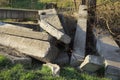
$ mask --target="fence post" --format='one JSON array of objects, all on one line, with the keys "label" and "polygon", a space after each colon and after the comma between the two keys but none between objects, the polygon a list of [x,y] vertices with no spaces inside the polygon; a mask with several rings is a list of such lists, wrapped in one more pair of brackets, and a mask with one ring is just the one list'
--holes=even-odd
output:
[{"label": "fence post", "polygon": [[87,0],[86,3],[88,7],[88,15],[87,28],[87,36],[86,40],[87,38],[86,43],[86,55],[91,54],[95,54],[96,53],[95,46],[96,48],[95,43],[95,41],[93,33],[93,29],[96,25],[96,0]]}]

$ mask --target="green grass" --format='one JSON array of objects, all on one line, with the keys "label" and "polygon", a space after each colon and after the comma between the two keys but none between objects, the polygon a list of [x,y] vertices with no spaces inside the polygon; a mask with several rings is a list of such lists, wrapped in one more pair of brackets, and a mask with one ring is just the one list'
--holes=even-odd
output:
[{"label": "green grass", "polygon": [[6,66],[11,65],[9,63],[11,62],[5,57],[1,55],[0,56],[0,69],[5,67]]},{"label": "green grass", "polygon": [[[46,66],[42,66],[41,68],[41,66],[37,68],[33,67],[35,68],[27,68],[25,67],[21,64],[18,64],[10,66],[9,65],[5,68],[0,69],[0,80],[109,80],[104,78],[99,78],[95,76],[91,76],[85,73],[79,73],[78,71],[71,67],[67,66],[62,68],[60,73],[60,77],[53,77],[52,74],[51,70]],[[4,67],[8,64],[7,61],[8,61],[6,57],[5,59],[5,57],[0,55],[0,66]]]}]

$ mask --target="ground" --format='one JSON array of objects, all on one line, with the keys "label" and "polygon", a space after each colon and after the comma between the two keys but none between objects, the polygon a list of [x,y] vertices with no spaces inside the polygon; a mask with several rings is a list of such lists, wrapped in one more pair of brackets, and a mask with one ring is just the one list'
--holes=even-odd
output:
[{"label": "ground", "polygon": [[11,65],[8,59],[5,57],[1,55],[0,56],[0,80],[17,80],[15,79],[20,80],[109,80],[104,78],[99,78],[93,75],[94,76],[91,76],[85,73],[81,73],[76,70],[73,68],[69,66],[66,66],[61,68],[60,77],[53,77],[52,74],[51,70],[47,67],[45,66],[41,66],[41,64],[39,63],[33,63],[35,64],[30,67],[31,66],[25,66],[21,64],[19,64]]}]

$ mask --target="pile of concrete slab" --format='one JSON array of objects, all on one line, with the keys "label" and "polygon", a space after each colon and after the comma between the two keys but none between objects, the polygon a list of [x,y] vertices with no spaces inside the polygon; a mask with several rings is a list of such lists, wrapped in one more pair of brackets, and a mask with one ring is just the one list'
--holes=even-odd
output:
[{"label": "pile of concrete slab", "polygon": [[[38,20],[38,23],[43,30],[41,32],[39,31],[33,31],[32,29],[23,27],[22,26],[18,26],[10,24],[0,22],[0,44],[6,46],[8,46],[15,49],[24,54],[39,60],[45,62],[49,62],[61,64],[67,63],[69,62],[69,58],[67,54],[68,53],[66,53],[58,48],[57,45],[57,43],[61,43],[64,46],[68,45],[70,43],[71,39],[68,35],[66,35],[59,19],[59,18],[55,9],[50,9],[46,10],[39,10],[38,13],[39,11],[40,20]],[[63,59],[60,57],[59,59],[59,55],[60,56],[64,57],[65,59],[61,60]],[[66,60],[66,61],[62,61],[64,60]]]},{"label": "pile of concrete slab", "polygon": [[[51,63],[55,63],[61,65],[69,63],[69,59],[70,61],[70,65],[78,68],[82,71],[93,72],[91,73],[95,72],[101,68],[105,68],[105,76],[114,80],[119,80],[120,78],[120,49],[119,47],[108,32],[98,29],[93,28],[94,37],[97,53],[92,55],[88,54],[86,54],[86,47],[87,35],[88,15],[87,6],[85,5],[80,5],[79,10],[79,14],[76,31],[73,48],[70,60],[68,54],[65,50],[69,45],[71,41],[71,38],[66,34],[55,9],[41,10],[38,11],[39,16],[38,23],[41,29],[41,31],[33,31],[32,29],[5,23],[0,23],[0,44],[6,46],[8,46],[17,50],[21,53],[34,58],[38,60],[43,62],[47,62],[48,64],[45,65],[49,66],[54,72],[54,68],[56,68],[56,65],[51,64]],[[55,74],[59,73],[59,66],[57,65],[57,68],[55,73],[53,72],[54,75],[57,75]],[[62,45],[63,46],[58,46],[58,45]]]}]

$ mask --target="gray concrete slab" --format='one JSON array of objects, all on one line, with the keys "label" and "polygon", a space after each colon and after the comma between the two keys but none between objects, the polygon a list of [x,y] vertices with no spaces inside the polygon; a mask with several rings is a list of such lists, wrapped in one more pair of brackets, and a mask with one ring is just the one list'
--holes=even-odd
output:
[{"label": "gray concrete slab", "polygon": [[120,62],[113,61],[107,60],[105,60],[105,77],[109,78],[113,80],[120,80]]},{"label": "gray concrete slab", "polygon": [[48,32],[51,36],[55,37],[56,39],[61,41],[65,43],[65,44],[69,44],[71,42],[71,38],[69,36],[55,28],[50,24],[43,20],[40,21],[39,19],[38,22],[41,28]]},{"label": "gray concrete slab", "polygon": [[78,54],[72,53],[71,60],[70,61],[70,65],[74,67],[80,66],[80,65],[84,60],[85,59]]},{"label": "gray concrete slab", "polygon": [[116,42],[115,42],[109,32],[105,31],[102,29],[94,29],[94,32],[93,30],[97,42],[96,45],[97,50],[99,55],[105,58],[105,66],[106,64],[105,68],[106,68],[105,72],[105,76],[109,78],[113,78],[113,80],[119,80],[119,77],[120,75],[118,75],[114,74],[114,70],[117,74],[119,72],[120,68],[120,49]]},{"label": "gray concrete slab", "polygon": [[80,65],[80,64],[83,60],[85,56],[85,52],[86,42],[86,38],[87,24],[87,11],[85,9],[88,7],[84,5],[80,5],[79,8],[79,16],[78,20],[77,25],[75,36],[73,48],[73,51],[71,59],[71,65],[75,66],[76,65]]},{"label": "gray concrete slab", "polygon": [[45,41],[52,41],[53,39],[48,33],[44,32],[40,32],[32,31],[32,29],[21,27],[23,26],[18,26],[10,24],[2,23],[1,22],[0,29],[0,33],[2,33],[16,36],[29,38],[33,39],[37,39]]},{"label": "gray concrete slab", "polygon": [[[77,55],[78,59],[80,58],[81,60],[83,58],[84,60],[85,54],[86,40],[86,35],[87,23],[87,19],[81,18],[83,19],[78,19],[78,22],[75,36],[74,43],[73,51],[72,55],[76,55],[75,56]],[[73,60],[71,57],[71,64]],[[77,58],[76,61],[77,63]],[[78,65],[80,65],[79,63]]]},{"label": "gray concrete slab", "polygon": [[83,70],[90,72],[94,72],[104,66],[104,59],[99,56],[89,55],[87,55],[83,63],[80,65],[80,69]]},{"label": "gray concrete slab", "polygon": [[49,23],[53,26],[55,26],[53,27],[61,31],[62,32],[64,32],[63,26],[62,25],[57,14],[56,10],[54,9],[47,9],[45,10],[39,10],[38,12],[40,16],[40,20],[41,19]]},{"label": "gray concrete slab", "polygon": [[95,28],[94,33],[96,37],[97,42],[96,45],[97,50],[100,56],[104,57],[105,59],[113,61],[120,62],[120,49],[116,42],[114,41],[112,37],[109,33],[110,32],[107,32],[101,29],[96,29]]},{"label": "gray concrete slab", "polygon": [[0,34],[0,44],[14,48],[22,53],[23,53],[37,59],[41,61],[48,62],[52,61],[53,60],[57,57],[58,51],[58,49],[54,46],[49,43],[49,42],[37,40],[30,39],[26,38],[13,36],[4,34]]}]

